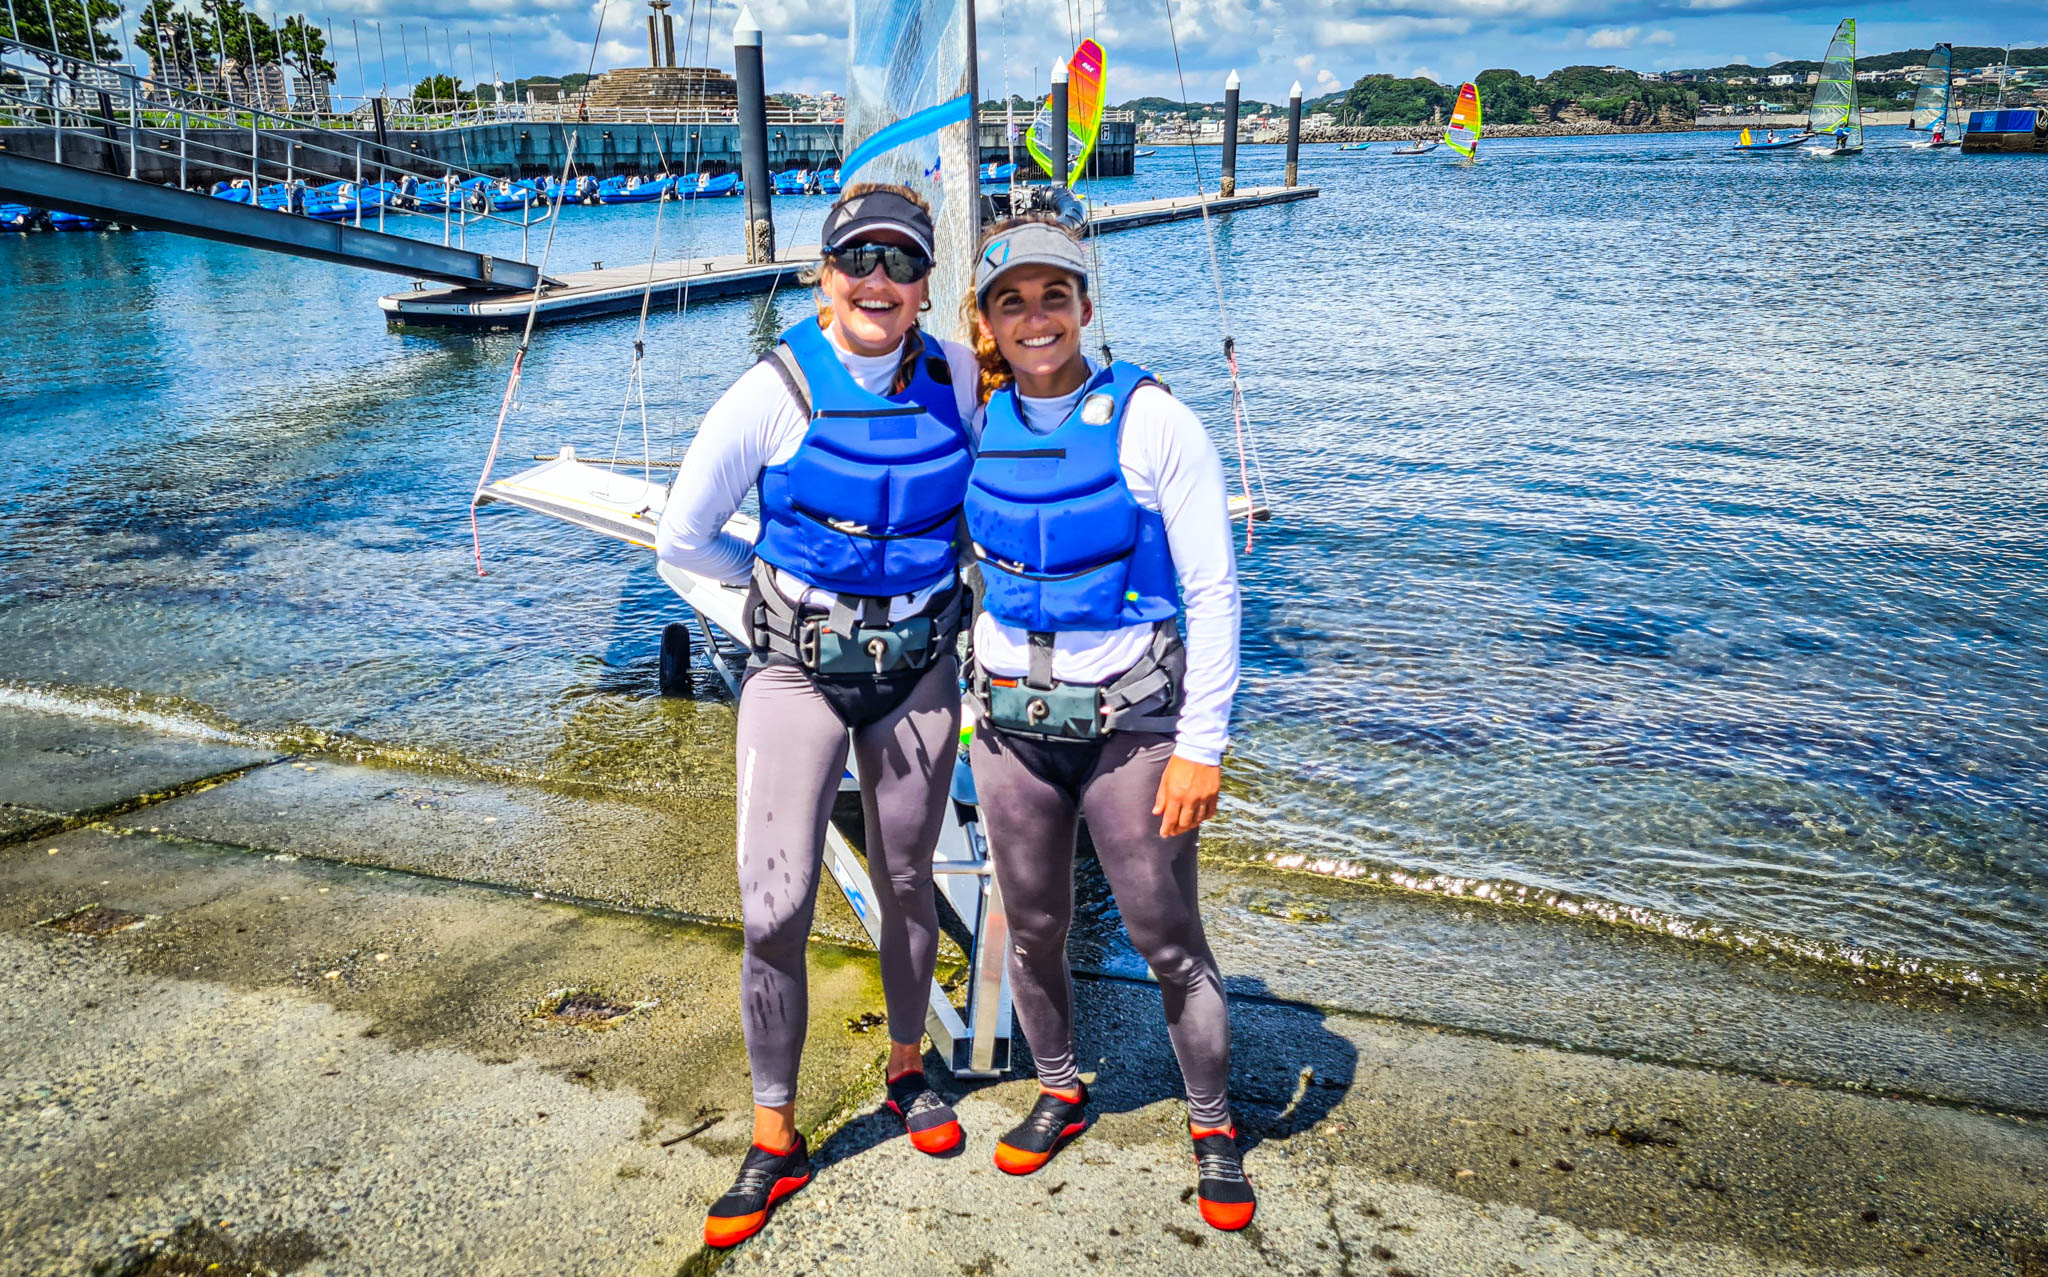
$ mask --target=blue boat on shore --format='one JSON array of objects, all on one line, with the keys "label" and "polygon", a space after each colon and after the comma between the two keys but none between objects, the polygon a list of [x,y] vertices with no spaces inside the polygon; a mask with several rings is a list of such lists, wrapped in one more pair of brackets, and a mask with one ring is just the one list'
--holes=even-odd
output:
[{"label": "blue boat on shore", "polygon": [[20,204],[0,203],[0,231],[15,232],[26,232],[44,229],[47,223],[46,215],[39,209]]},{"label": "blue boat on shore", "polygon": [[1014,177],[1018,166],[1014,163],[1000,163],[992,162],[981,166],[979,173],[979,181],[984,184],[1007,182]]},{"label": "blue boat on shore", "polygon": [[545,177],[538,179],[535,184],[537,190],[550,202],[558,201],[562,204],[593,204],[598,202],[599,181],[588,175],[580,175],[566,182]]},{"label": "blue boat on shore", "polygon": [[774,174],[774,193],[778,195],[804,195],[818,191],[817,175],[809,169],[792,169]]},{"label": "blue boat on shore", "polygon": [[834,168],[817,172],[817,178],[820,190],[823,194],[836,195],[841,193],[842,188],[839,168]]},{"label": "blue boat on shore", "polygon": [[598,202],[607,205],[652,202],[671,197],[678,180],[671,176],[644,179],[633,176],[619,176],[600,182],[598,190]]},{"label": "blue boat on shore", "polygon": [[731,173],[715,175],[703,173],[692,179],[683,179],[679,185],[678,198],[693,199],[730,197],[742,193],[743,187],[737,174]]},{"label": "blue boat on shore", "polygon": [[113,229],[113,224],[102,220],[59,210],[52,210],[47,214],[50,228],[57,231],[94,232]]},{"label": "blue boat on shore", "polygon": [[490,195],[494,211],[519,211],[547,203],[547,198],[533,181],[528,180],[499,185]]}]

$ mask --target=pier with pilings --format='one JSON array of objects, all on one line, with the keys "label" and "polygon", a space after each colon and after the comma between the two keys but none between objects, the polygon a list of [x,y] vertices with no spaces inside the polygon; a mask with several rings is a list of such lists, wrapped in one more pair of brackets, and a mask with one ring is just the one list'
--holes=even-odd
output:
[{"label": "pier with pilings", "polygon": [[[469,287],[421,288],[382,297],[379,303],[389,323],[399,325],[508,329],[523,324],[530,309],[539,323],[554,323],[637,310],[644,294],[651,293],[653,306],[672,309],[688,302],[767,293],[778,287],[796,286],[797,273],[819,261],[819,246],[812,244],[779,252],[772,261],[749,262],[742,254],[657,264],[651,271],[646,264],[554,274],[536,298],[532,292],[513,293]],[[1185,197],[1140,201],[1091,210],[1088,226],[1093,233],[1107,233],[1214,215],[1317,198],[1318,187],[1297,186],[1239,189],[1233,196]]]}]

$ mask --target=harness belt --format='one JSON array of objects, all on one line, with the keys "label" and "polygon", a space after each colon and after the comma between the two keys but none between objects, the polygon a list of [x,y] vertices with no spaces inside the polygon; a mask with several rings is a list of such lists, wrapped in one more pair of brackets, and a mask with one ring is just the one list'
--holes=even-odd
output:
[{"label": "harness belt", "polygon": [[1175,732],[1186,669],[1186,650],[1173,618],[1154,623],[1153,638],[1144,656],[1131,668],[1107,683],[1063,683],[1052,676],[1053,634],[1033,631],[1029,635],[1030,672],[1023,679],[991,677],[976,661],[968,685],[987,724],[1003,732],[1057,740],[1095,740],[1113,731]]},{"label": "harness belt", "polygon": [[837,594],[833,607],[823,617],[789,603],[773,580],[773,567],[756,559],[746,609],[748,640],[756,655],[782,657],[820,676],[873,676],[927,670],[945,653],[953,650],[960,630],[966,592],[956,584],[937,611],[893,622],[889,620],[890,598]]}]

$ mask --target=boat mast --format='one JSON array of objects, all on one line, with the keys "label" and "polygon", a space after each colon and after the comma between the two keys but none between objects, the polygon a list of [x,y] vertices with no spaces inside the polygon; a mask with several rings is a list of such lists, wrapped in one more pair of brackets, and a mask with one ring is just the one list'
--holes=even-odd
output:
[{"label": "boat mast", "polygon": [[980,118],[978,76],[978,48],[975,0],[961,0],[965,25],[967,85],[970,103],[967,144],[970,185],[970,255],[979,244],[981,221],[981,201],[979,193],[980,147]]}]

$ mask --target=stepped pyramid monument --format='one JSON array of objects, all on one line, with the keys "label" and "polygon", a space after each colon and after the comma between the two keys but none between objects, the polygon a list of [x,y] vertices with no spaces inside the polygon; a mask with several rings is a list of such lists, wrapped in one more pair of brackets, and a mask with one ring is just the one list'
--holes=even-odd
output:
[{"label": "stepped pyramid monument", "polygon": [[612,109],[630,113],[640,111],[704,110],[714,112],[737,112],[737,83],[731,74],[714,68],[676,66],[673,21],[667,11],[672,0],[650,0],[647,21],[650,66],[618,68],[606,72],[586,88],[585,101],[592,109]]}]

